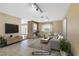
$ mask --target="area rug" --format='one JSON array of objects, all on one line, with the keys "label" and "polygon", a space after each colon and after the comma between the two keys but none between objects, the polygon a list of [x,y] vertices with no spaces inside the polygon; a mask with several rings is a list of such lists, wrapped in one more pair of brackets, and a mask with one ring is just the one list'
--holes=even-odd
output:
[{"label": "area rug", "polygon": [[[29,47],[40,50],[44,51],[41,53],[41,51],[34,51],[33,50],[32,55],[47,55],[51,54],[47,51],[50,51],[50,42],[47,44],[42,43],[40,40],[41,39],[37,39],[36,41],[35,39],[32,43],[32,44],[29,45]],[[57,51],[52,50],[51,53],[52,56],[60,56],[60,53]],[[44,52],[46,53],[43,53]]]},{"label": "area rug", "polygon": [[34,48],[34,49],[38,49],[48,51],[50,51],[50,43],[45,44],[47,43],[43,43],[38,39],[36,40],[31,44],[28,46]]}]

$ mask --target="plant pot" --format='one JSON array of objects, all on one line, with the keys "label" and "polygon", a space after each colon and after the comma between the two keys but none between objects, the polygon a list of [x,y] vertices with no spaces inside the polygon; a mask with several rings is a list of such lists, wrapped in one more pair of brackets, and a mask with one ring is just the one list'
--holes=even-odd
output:
[{"label": "plant pot", "polygon": [[61,56],[67,56],[69,54],[67,52],[61,51],[60,52]]}]

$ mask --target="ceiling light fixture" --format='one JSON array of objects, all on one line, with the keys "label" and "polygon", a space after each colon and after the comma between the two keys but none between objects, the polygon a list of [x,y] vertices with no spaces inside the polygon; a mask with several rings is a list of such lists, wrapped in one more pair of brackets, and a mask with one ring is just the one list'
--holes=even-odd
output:
[{"label": "ceiling light fixture", "polygon": [[32,3],[32,6],[35,11],[39,11],[40,13],[44,13],[43,12],[36,3]]},{"label": "ceiling light fixture", "polygon": [[41,13],[42,14],[43,14],[41,17],[42,18],[46,18],[49,22],[49,20],[48,16],[44,15],[44,14],[42,10],[38,5],[37,3],[32,3],[32,6],[34,10]]}]

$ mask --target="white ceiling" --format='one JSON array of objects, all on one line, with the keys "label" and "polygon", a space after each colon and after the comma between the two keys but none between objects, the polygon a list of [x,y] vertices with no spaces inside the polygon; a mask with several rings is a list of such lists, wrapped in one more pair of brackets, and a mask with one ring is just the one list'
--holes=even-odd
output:
[{"label": "white ceiling", "polygon": [[[32,4],[26,3],[0,3],[0,12],[3,12],[11,15],[16,16],[24,20],[24,21],[33,20],[40,21],[41,22],[48,21],[48,19],[44,18],[41,18],[41,15],[43,15],[39,13],[35,11],[34,11],[31,5]],[[70,5],[71,4],[65,3],[37,3],[38,5],[42,10],[44,15],[48,16],[49,20],[49,21],[61,20],[64,16],[68,9]]]}]

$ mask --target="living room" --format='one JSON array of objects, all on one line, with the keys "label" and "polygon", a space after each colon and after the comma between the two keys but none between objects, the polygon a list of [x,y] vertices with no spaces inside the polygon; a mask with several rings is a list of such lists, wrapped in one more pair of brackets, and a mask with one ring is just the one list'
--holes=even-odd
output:
[{"label": "living room", "polygon": [[[36,56],[34,55],[39,56],[64,56],[62,55],[66,56],[79,55],[78,48],[78,37],[79,39],[78,34],[79,34],[78,31],[79,27],[78,29],[78,21],[79,17],[78,19],[79,8],[79,4],[62,3],[61,4],[57,3],[53,4],[54,3],[18,3],[20,4],[16,3],[3,3],[1,4],[0,5],[0,43],[1,41],[0,46],[0,53],[1,51],[0,55],[3,56]],[[61,45],[62,41],[66,43],[63,43],[62,46]],[[64,49],[64,53],[63,51]],[[61,40],[62,39],[64,40]]]},{"label": "living room", "polygon": [[[1,38],[2,37],[3,39],[4,37],[3,44],[2,42],[0,46],[2,50],[1,49],[1,52],[4,48],[5,52],[4,54],[2,51],[1,55],[5,55],[5,53],[8,55],[20,55],[18,54],[14,54],[13,52],[10,52],[9,48],[7,47],[9,47],[13,45],[23,41],[22,45],[23,44],[25,45],[28,46],[26,45],[27,43],[26,41],[27,41],[32,40],[32,41],[37,40],[35,42],[31,42],[31,44],[29,42],[29,46],[32,47],[33,47],[33,49],[30,50],[32,51],[30,55],[31,55],[33,51],[34,47],[36,52],[37,50],[36,49],[38,49],[38,51],[42,50],[45,50],[40,48],[39,48],[41,45],[42,48],[41,44],[39,44],[38,43],[36,44],[33,44],[34,46],[31,46],[32,43],[34,43],[38,41],[38,39],[39,39],[45,36],[47,39],[47,41],[43,43],[47,43],[43,45],[47,45],[49,40],[48,39],[48,32],[49,34],[51,30],[52,33],[52,27],[53,29],[53,34],[55,32],[56,33],[60,33],[62,30],[62,20],[58,21],[50,22],[42,22],[32,21],[28,21],[28,35],[25,36],[25,37],[23,40],[22,35],[24,35],[19,33],[21,32],[17,30],[20,30],[21,28],[21,19],[17,17],[11,16],[5,13],[2,13],[1,11],[0,16],[1,18],[0,23],[1,21],[0,25],[1,29],[0,28],[1,33],[0,31],[0,37],[1,35],[0,40]],[[39,34],[42,36],[38,37],[40,36],[34,37],[34,32],[35,32],[39,30],[42,34]],[[11,54],[7,53],[5,49],[7,49],[8,48],[8,51],[11,53],[13,53]],[[47,30],[49,31],[45,32],[43,31],[46,29],[47,27]],[[32,26],[35,22],[35,25],[34,26],[36,27],[32,27]],[[24,55],[28,55],[27,52],[26,54],[22,54]],[[16,29],[17,31],[13,30],[11,29]],[[25,41],[26,39],[25,44],[24,43],[24,40],[25,38]],[[36,45],[38,44],[38,46],[40,46],[38,47]],[[35,31],[33,32],[32,33],[33,30]],[[46,27],[46,28],[42,28],[45,27]],[[7,20],[8,18],[8,22]],[[15,18],[15,22],[14,20]],[[29,24],[30,22],[30,26]],[[31,28],[35,28],[33,29]],[[18,27],[20,28],[17,28]],[[5,42],[6,41],[8,42]],[[48,50],[48,47],[47,48]]]}]

